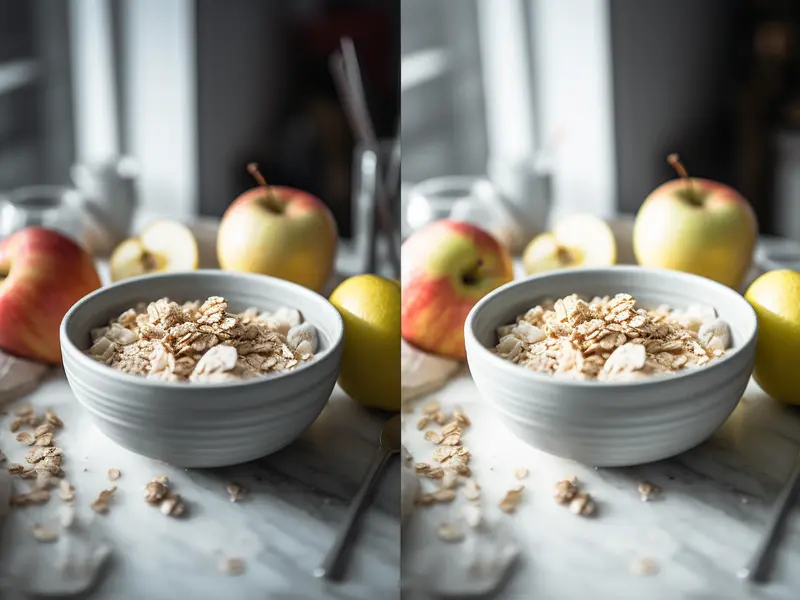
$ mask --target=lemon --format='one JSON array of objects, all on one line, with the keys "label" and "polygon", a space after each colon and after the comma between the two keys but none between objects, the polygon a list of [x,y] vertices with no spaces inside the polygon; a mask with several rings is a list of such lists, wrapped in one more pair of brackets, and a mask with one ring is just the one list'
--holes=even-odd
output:
[{"label": "lemon", "polygon": [[800,404],[800,370],[797,365],[796,358],[800,353],[800,272],[788,270],[775,270],[764,274],[754,281],[746,292],[745,297],[753,307],[757,315],[759,328],[754,373],[754,378],[764,391],[775,399],[788,404]]},{"label": "lemon", "polygon": [[352,398],[364,406],[396,412],[400,410],[400,351],[401,337],[400,320],[401,290],[399,281],[369,274],[353,276],[341,283],[332,293],[329,300],[339,311],[344,322],[344,347],[338,385]]}]

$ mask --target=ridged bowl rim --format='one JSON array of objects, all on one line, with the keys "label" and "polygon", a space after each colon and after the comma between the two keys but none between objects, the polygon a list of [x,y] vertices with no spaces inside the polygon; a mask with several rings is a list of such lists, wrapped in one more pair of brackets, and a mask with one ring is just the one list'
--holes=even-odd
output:
[{"label": "ridged bowl rim", "polygon": [[[464,330],[469,365],[478,360],[501,375],[518,378],[541,385],[548,385],[569,389],[582,389],[622,390],[652,388],[679,381],[692,382],[730,368],[733,358],[744,352],[754,353],[758,330],[758,323],[755,311],[743,296],[733,289],[706,277],[668,269],[645,267],[633,265],[617,265],[609,267],[582,267],[559,269],[515,280],[492,291],[475,304],[466,318]],[[648,274],[672,279],[678,282],[692,282],[729,297],[734,303],[739,303],[751,320],[748,327],[753,333],[742,342],[727,352],[720,360],[713,361],[701,368],[682,370],[677,373],[640,380],[616,381],[576,380],[557,377],[527,369],[495,355],[478,340],[474,330],[475,322],[480,314],[489,304],[500,301],[511,289],[537,281],[542,283],[542,296],[547,294],[546,280],[571,275],[578,277],[584,274],[600,274],[612,272],[635,274]],[[705,302],[699,297],[696,302]]]},{"label": "ridged bowl rim", "polygon": [[[59,333],[63,361],[67,356],[79,365],[99,377],[106,378],[121,384],[136,385],[148,388],[170,390],[192,390],[197,393],[203,390],[237,389],[267,385],[281,381],[298,380],[309,375],[309,371],[318,371],[324,368],[327,373],[329,359],[342,348],[344,336],[344,326],[342,318],[338,311],[326,298],[314,291],[289,281],[265,275],[209,269],[201,269],[192,271],[150,274],[126,279],[100,288],[83,297],[68,310],[61,322]],[[87,355],[74,344],[67,334],[68,325],[73,316],[87,304],[98,302],[112,290],[129,287],[132,293],[142,282],[159,280],[201,278],[211,275],[246,282],[268,283],[272,286],[290,291],[317,303],[328,313],[326,325],[332,327],[334,335],[328,346],[315,356],[313,360],[300,366],[293,370],[239,381],[204,383],[200,385],[190,385],[186,383],[153,379],[120,371],[100,363]]]}]

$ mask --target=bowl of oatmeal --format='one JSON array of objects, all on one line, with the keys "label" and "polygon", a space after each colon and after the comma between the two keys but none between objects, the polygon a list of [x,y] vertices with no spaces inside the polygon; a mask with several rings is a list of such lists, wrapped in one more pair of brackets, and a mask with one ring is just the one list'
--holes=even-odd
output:
[{"label": "bowl of oatmeal", "polygon": [[297,284],[265,276],[214,270],[158,274],[125,280],[90,294],[74,305],[62,320],[60,335],[64,367],[70,387],[102,432],[116,442],[134,452],[183,467],[213,467],[241,463],[273,453],[295,440],[320,414],[336,383],[343,344],[343,326],[338,311],[323,297]]},{"label": "bowl of oatmeal", "polygon": [[628,266],[555,271],[508,284],[487,295],[473,308],[464,325],[469,369],[480,392],[508,428],[527,443],[546,452],[595,466],[627,466],[660,460],[692,448],[709,437],[729,417],[746,388],[753,365],[757,332],[756,314],[741,294],[709,279],[675,271]]}]

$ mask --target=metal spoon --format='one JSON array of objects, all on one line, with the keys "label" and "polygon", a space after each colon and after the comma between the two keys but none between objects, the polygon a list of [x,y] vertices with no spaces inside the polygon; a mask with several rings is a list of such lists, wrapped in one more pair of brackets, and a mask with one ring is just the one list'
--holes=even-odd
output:
[{"label": "metal spoon", "polygon": [[785,522],[794,507],[796,497],[800,487],[800,454],[798,454],[791,473],[775,502],[774,508],[767,525],[767,531],[750,561],[737,572],[737,576],[741,579],[759,583],[764,582],[779,542],[780,535],[783,531]]},{"label": "metal spoon", "polygon": [[396,415],[386,422],[381,433],[379,448],[359,489],[351,502],[336,540],[326,556],[322,564],[313,573],[315,577],[336,580],[341,578],[344,559],[357,521],[367,504],[367,499],[372,488],[379,475],[391,456],[399,453],[401,446],[401,426],[400,415]]}]

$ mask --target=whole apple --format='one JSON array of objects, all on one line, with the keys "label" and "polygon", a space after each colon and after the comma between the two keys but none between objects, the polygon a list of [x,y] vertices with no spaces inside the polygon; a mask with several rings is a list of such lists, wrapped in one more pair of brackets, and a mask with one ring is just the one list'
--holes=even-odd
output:
[{"label": "whole apple", "polygon": [[287,187],[269,186],[253,164],[248,169],[262,185],[241,194],[228,208],[222,217],[217,240],[217,255],[221,269],[264,274],[294,282],[319,292],[329,281],[333,273],[338,237],[336,223],[328,207],[319,199],[304,191]]},{"label": "whole apple", "polygon": [[73,304],[87,294],[101,287],[101,282],[90,255],[70,239],[52,230],[36,227],[32,227],[15,232],[0,243],[0,274],[4,275],[0,289],[0,348],[18,356],[52,364],[61,362],[59,329],[62,318]]},{"label": "whole apple", "polygon": [[449,220],[440,220],[430,224],[412,234],[403,244],[401,250],[402,273],[401,330],[403,338],[412,345],[424,351],[460,360],[466,359],[463,327],[466,317],[473,306],[489,292],[513,279],[513,266],[508,250],[487,232],[471,224]]},{"label": "whole apple", "polygon": [[750,267],[757,236],[756,218],[750,205],[738,192],[728,186],[711,180],[689,177],[675,154],[668,159],[682,177],[663,184],[649,195],[640,208],[634,224],[633,243],[637,262],[642,266],[667,268],[701,275],[737,289],[742,285]]}]

